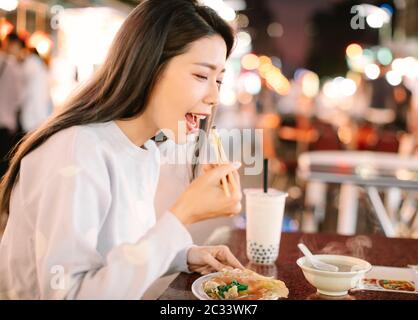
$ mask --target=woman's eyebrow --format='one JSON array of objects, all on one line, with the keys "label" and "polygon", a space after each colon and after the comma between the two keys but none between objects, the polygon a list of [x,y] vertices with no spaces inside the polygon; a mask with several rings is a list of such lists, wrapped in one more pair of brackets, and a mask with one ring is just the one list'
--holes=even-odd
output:
[{"label": "woman's eyebrow", "polygon": [[[210,68],[211,70],[216,71],[217,68],[216,65],[210,64],[211,63],[197,62],[199,63],[195,63],[193,64],[198,65]],[[221,72],[221,73],[225,72],[225,67]]]}]

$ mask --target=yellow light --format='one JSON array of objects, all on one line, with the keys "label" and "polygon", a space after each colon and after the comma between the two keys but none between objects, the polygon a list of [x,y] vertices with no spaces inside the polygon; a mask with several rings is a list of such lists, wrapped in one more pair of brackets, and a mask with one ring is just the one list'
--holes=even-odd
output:
[{"label": "yellow light", "polygon": [[275,67],[269,64],[263,64],[259,66],[258,70],[262,78],[266,78],[267,74],[272,70],[276,68]]},{"label": "yellow light", "polygon": [[353,43],[349,45],[348,45],[346,49],[346,55],[351,59],[355,58],[355,57],[359,56],[363,53],[363,49],[362,48],[359,44]]},{"label": "yellow light", "polygon": [[317,74],[313,72],[309,71],[302,76],[302,91],[305,96],[309,97],[313,97],[317,95],[319,91],[319,78]]},{"label": "yellow light", "polygon": [[339,128],[337,133],[340,140],[342,142],[345,144],[349,144],[352,142],[353,136],[351,128],[347,126],[343,126]]},{"label": "yellow light", "polygon": [[280,87],[276,89],[277,93],[279,93],[281,95],[287,95],[290,91],[291,87],[290,86],[290,82],[284,77],[283,76],[282,82]]},{"label": "yellow light", "polygon": [[31,35],[28,41],[28,46],[36,49],[41,56],[46,56],[50,51],[52,49],[53,43],[49,36],[43,32],[39,31],[37,31]]},{"label": "yellow light", "polygon": [[263,55],[259,57],[260,65],[268,64],[272,64],[272,60],[268,57],[264,55]]},{"label": "yellow light", "polygon": [[274,88],[280,86],[281,80],[281,72],[276,68],[272,68],[274,69],[269,70],[266,75],[266,80],[270,86],[271,86]]},{"label": "yellow light", "polygon": [[9,33],[11,33],[14,28],[12,24],[8,21],[4,19],[5,20],[0,19],[0,40],[4,40]]},{"label": "yellow light", "polygon": [[273,67],[274,68],[267,72],[266,76],[266,80],[269,86],[279,94],[281,95],[285,95],[289,93],[290,89],[290,84],[287,78],[281,73],[280,69]]},{"label": "yellow light", "polygon": [[248,54],[244,56],[243,56],[241,61],[243,68],[247,69],[248,70],[253,70],[258,68],[260,64],[260,61],[258,57],[254,54]]}]

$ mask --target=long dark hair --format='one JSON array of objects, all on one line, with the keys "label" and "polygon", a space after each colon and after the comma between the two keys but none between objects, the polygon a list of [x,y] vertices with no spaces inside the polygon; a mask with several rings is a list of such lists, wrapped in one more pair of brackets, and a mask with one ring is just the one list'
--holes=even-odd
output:
[{"label": "long dark hair", "polygon": [[221,36],[226,44],[228,57],[232,49],[234,42],[234,36],[231,28],[215,11],[192,0],[148,0],[143,2],[134,9],[127,18],[116,36],[105,62],[98,70],[89,82],[39,128],[23,138],[13,152],[9,168],[1,182],[0,189],[0,215],[9,213],[10,198],[14,186],[18,181],[21,161],[29,153],[38,147],[53,135],[61,130],[77,125],[82,125],[121,119],[128,119],[136,117],[143,113],[150,95],[155,83],[170,59],[187,51],[190,44],[198,39],[216,34]]}]

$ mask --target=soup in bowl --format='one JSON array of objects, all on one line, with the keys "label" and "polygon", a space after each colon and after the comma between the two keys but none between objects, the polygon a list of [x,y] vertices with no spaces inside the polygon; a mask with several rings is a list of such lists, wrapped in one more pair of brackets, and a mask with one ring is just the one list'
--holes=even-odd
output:
[{"label": "soup in bowl", "polygon": [[336,272],[319,270],[311,265],[305,257],[299,258],[296,262],[301,269],[307,281],[317,289],[318,293],[331,296],[339,296],[346,295],[350,289],[354,288],[358,283],[371,268],[371,264],[364,260],[358,258],[347,256],[325,254],[327,255],[313,255],[318,259],[324,262],[337,266],[340,270]]}]

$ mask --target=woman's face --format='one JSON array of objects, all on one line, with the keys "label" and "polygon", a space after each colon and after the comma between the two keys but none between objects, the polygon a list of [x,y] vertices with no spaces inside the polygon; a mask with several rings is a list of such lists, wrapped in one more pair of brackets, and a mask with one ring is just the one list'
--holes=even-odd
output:
[{"label": "woman's face", "polygon": [[220,85],[222,80],[226,58],[226,45],[221,36],[216,35],[199,39],[191,44],[187,52],[171,59],[154,87],[147,110],[147,112],[154,123],[164,134],[178,143],[185,143],[186,135],[198,130],[200,117],[208,117],[211,113],[213,108],[218,102]]}]

